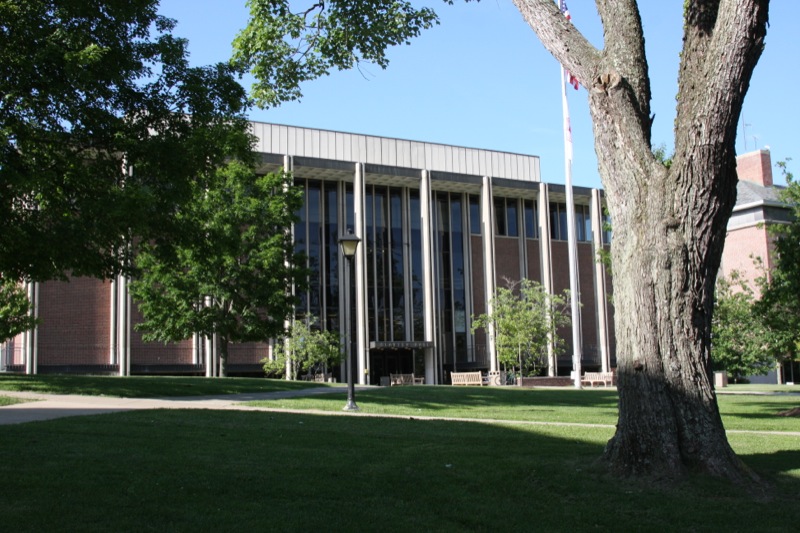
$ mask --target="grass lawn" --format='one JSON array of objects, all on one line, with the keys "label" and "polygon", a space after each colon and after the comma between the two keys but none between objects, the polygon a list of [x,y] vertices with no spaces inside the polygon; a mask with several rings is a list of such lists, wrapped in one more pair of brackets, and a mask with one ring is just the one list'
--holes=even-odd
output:
[{"label": "grass lawn", "polygon": [[181,377],[167,376],[133,376],[129,377],[109,376],[95,376],[47,374],[38,375],[0,374],[0,391],[28,391],[41,393],[62,394],[99,395],[134,398],[192,396],[262,392],[272,392],[322,386],[331,386],[327,384],[257,378],[228,378],[224,379],[186,376]]},{"label": "grass lawn", "polygon": [[[616,390],[535,390],[443,387],[393,387],[357,393],[356,399],[363,412],[404,414],[408,418],[336,417],[307,413],[176,410],[144,411],[80,417],[0,427],[2,496],[0,502],[5,531],[413,531],[791,531],[800,523],[800,436],[788,434],[730,433],[729,441],[743,460],[771,482],[772,490],[764,497],[705,478],[693,478],[675,488],[609,478],[595,463],[614,427],[555,426],[414,419],[415,415],[470,418],[615,424]],[[800,419],[775,416],[779,412],[800,405],[800,396],[719,396],[720,407],[728,429],[800,432]],[[287,407],[342,410],[345,394],[341,388],[329,396],[268,403]],[[133,378],[137,396],[147,396],[146,391],[160,390],[177,378]],[[253,392],[252,385],[273,386],[268,380],[247,380],[227,386],[234,392]],[[118,378],[101,378],[119,395]],[[171,388],[197,378],[178,378]],[[0,376],[0,388],[9,386],[5,376]],[[84,383],[81,391],[99,390]]]},{"label": "grass lawn", "polygon": [[17,404],[26,402],[28,400],[1,395],[0,396],[0,407],[5,406]]}]

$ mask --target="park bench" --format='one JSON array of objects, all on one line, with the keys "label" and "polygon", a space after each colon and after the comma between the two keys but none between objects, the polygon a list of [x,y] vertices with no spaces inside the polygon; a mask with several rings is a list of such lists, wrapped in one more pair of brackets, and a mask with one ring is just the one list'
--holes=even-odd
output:
[{"label": "park bench", "polygon": [[424,384],[424,377],[415,377],[414,374],[390,374],[390,386],[411,385]]},{"label": "park bench", "polygon": [[581,380],[582,384],[587,382],[592,387],[594,387],[596,383],[601,383],[605,386],[612,386],[614,377],[613,372],[585,372]]},{"label": "park bench", "polygon": [[474,385],[483,386],[483,377],[480,371],[474,372],[451,372],[451,381],[452,385]]}]

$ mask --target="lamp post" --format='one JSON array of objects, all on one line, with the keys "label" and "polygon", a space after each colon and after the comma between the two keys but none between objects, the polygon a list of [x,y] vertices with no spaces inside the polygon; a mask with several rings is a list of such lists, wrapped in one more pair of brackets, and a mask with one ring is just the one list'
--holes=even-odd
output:
[{"label": "lamp post", "polygon": [[[354,344],[354,340],[351,333],[352,329],[348,326],[348,335],[351,337],[350,342],[350,349],[348,353],[347,368],[348,379],[347,398],[346,406],[342,409],[345,411],[358,411],[360,410],[355,401],[355,391],[354,382],[355,371],[353,359]],[[357,236],[349,233],[340,235],[339,240],[339,244],[343,255],[347,261],[347,274],[349,280],[350,278],[351,263],[361,239]],[[348,287],[348,304],[349,302],[349,285]],[[353,320],[351,315],[351,321]]]}]

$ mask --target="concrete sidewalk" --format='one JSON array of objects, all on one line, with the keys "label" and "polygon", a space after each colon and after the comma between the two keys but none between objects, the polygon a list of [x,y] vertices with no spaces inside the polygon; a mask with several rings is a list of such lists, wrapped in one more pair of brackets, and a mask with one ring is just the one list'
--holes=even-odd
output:
[{"label": "concrete sidewalk", "polygon": [[[29,401],[0,408],[0,425],[14,424],[53,419],[72,416],[80,416],[147,409],[206,409],[229,410],[255,410],[259,409],[241,405],[242,401],[269,400],[329,394],[340,394],[344,403],[347,392],[345,388],[337,388],[321,387],[278,392],[208,396],[148,398],[125,398],[102,396],[64,395],[45,394],[29,392],[0,391],[0,395],[25,399]],[[356,387],[356,391],[366,390],[370,387]]]}]

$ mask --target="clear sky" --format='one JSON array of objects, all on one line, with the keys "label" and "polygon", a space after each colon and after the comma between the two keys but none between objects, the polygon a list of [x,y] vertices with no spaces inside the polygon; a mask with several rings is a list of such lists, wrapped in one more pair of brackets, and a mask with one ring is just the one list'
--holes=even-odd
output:
[{"label": "clear sky", "polygon": [[[410,45],[390,50],[387,70],[369,64],[359,70],[342,72],[303,85],[303,100],[267,110],[252,110],[252,120],[536,155],[541,158],[542,180],[553,183],[564,183],[564,169],[560,69],[509,0],[489,0],[451,5],[431,0],[417,3],[435,7],[442,24],[425,32]],[[800,0],[773,0],[765,50],[755,72],[738,128],[737,153],[770,147],[773,162],[793,158],[790,169],[800,174],[800,106],[795,100],[800,82],[800,37],[796,33],[800,19]],[[640,0],[653,93],[654,145],[672,149],[678,62],[682,38],[682,0]],[[227,60],[231,54],[231,41],[248,20],[245,0],[161,0],[160,13],[178,21],[175,34],[188,39],[193,65]],[[585,89],[568,89],[574,147],[573,184],[592,187],[600,187]],[[602,30],[593,0],[568,0],[573,23],[597,46],[602,47]],[[784,181],[776,175],[776,184]]]}]

